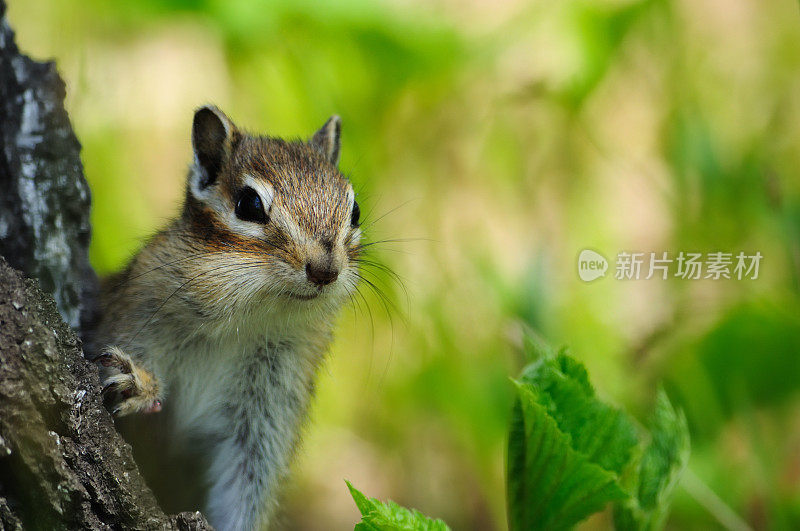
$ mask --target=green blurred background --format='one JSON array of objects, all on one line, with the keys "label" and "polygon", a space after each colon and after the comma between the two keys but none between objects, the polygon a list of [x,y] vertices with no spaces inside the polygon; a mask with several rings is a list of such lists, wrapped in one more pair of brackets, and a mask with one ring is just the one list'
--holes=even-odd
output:
[{"label": "green blurred background", "polygon": [[[176,212],[190,155],[189,130],[194,107],[214,101],[243,127],[285,136],[308,136],[334,111],[344,117],[342,169],[355,183],[371,240],[398,240],[374,246],[374,256],[403,277],[403,288],[379,271],[372,272],[396,309],[385,310],[379,297],[364,289],[367,307],[348,308],[342,320],[285,505],[284,528],[347,529],[359,518],[342,479],[373,496],[389,498],[445,520],[455,529],[504,529],[504,445],[512,390],[508,379],[522,368],[521,337],[529,328],[556,345],[566,344],[587,365],[600,394],[645,421],[659,381],[688,413],[693,439],[693,456],[667,525],[675,530],[747,526],[759,529],[800,529],[800,143],[800,14],[796,0],[536,0],[396,0],[385,4],[368,1],[139,0],[135,2],[10,0],[9,16],[22,49],[38,58],[55,58],[67,84],[67,105],[83,147],[83,162],[94,193],[92,262],[101,273],[119,269],[144,238]],[[613,260],[619,251],[760,251],[764,257],[758,280],[615,280],[612,275],[587,285],[577,278],[576,255],[589,246]],[[585,528],[608,527],[608,513],[590,518]]]}]

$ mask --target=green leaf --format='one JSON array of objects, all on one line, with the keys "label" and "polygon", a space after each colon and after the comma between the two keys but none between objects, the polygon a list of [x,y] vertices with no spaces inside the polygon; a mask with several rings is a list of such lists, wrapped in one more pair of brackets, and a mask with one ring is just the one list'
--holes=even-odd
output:
[{"label": "green leaf", "polygon": [[672,406],[665,392],[659,389],[651,427],[651,442],[645,450],[639,463],[638,472],[632,491],[633,495],[623,503],[616,504],[614,510],[615,528],[622,530],[653,530],[662,528],[668,511],[673,492],[688,461],[690,450],[690,441],[687,423],[684,414]]},{"label": "green leaf", "polygon": [[[616,474],[590,461],[589,457],[573,448],[573,436],[562,431],[551,412],[559,407],[554,399],[529,382],[518,382],[518,396],[513,411],[509,437],[507,479],[509,523],[510,530],[555,529],[569,528],[594,512],[601,510],[609,501],[624,499],[626,495],[617,484]],[[582,384],[569,380],[579,389],[587,390]],[[542,370],[539,375],[555,368],[538,367]],[[576,367],[568,363],[568,372]],[[560,372],[563,381],[566,376]],[[576,400],[574,393],[570,399]]]},{"label": "green leaf", "polygon": [[373,498],[368,498],[354,487],[350,482],[345,481],[362,516],[362,521],[355,525],[354,531],[449,531],[449,527],[441,520],[428,518],[418,511],[405,508],[391,501],[385,503]]},{"label": "green leaf", "polygon": [[630,459],[637,442],[635,426],[624,412],[600,401],[596,396],[583,365],[562,351],[555,358],[543,359],[527,367],[523,372],[521,380],[538,390],[537,399],[557,423],[559,430],[570,436],[571,447],[602,468],[619,474]]}]

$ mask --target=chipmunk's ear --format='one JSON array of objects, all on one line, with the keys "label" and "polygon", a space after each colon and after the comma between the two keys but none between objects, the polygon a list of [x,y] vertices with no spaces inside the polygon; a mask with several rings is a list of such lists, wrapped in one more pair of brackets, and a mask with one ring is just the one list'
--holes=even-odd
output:
[{"label": "chipmunk's ear", "polygon": [[338,165],[340,149],[341,118],[337,115],[333,115],[328,120],[313,136],[309,141],[309,145],[321,153],[329,161],[335,166]]},{"label": "chipmunk's ear", "polygon": [[213,106],[205,106],[200,108],[195,112],[192,129],[192,140],[197,170],[197,179],[196,186],[201,190],[214,183],[217,179],[230,150],[232,140],[236,132],[236,128],[232,121],[221,111]]}]

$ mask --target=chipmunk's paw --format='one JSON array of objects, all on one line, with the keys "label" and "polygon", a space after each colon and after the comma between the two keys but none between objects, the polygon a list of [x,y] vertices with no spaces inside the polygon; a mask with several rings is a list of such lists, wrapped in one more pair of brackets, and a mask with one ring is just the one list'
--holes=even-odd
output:
[{"label": "chipmunk's paw", "polygon": [[115,416],[124,416],[135,412],[150,413],[160,412],[161,404],[157,379],[152,373],[137,366],[133,360],[118,347],[110,347],[95,360],[103,366],[103,394],[114,406],[111,413]]}]

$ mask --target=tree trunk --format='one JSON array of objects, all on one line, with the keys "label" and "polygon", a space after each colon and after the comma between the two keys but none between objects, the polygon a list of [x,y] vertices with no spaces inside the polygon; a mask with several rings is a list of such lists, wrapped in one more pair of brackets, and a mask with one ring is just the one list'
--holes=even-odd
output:
[{"label": "tree trunk", "polygon": [[81,342],[75,331],[91,320],[97,281],[88,261],[90,199],[79,156],[80,147],[63,106],[65,89],[53,63],[38,63],[19,53],[5,17],[6,5],[0,0],[0,256],[0,299],[0,529],[211,529],[200,512],[166,516],[139,474],[129,446],[116,431],[112,419],[103,406],[97,369],[82,356]]}]

